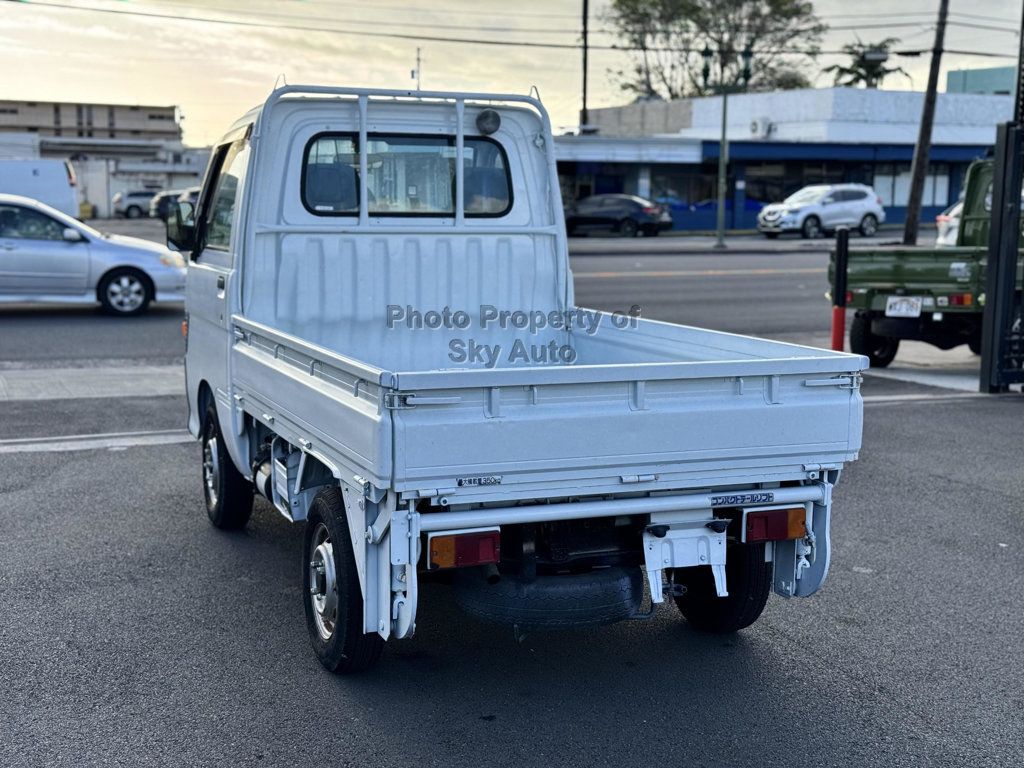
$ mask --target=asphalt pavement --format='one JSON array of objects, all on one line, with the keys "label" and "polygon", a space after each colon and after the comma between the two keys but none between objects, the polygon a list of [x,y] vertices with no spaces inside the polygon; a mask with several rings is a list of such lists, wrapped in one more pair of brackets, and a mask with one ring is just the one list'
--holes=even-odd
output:
[{"label": "asphalt pavement", "polygon": [[[182,307],[171,305],[144,318],[115,321],[91,311],[30,307],[0,308],[0,766],[59,765],[662,766],[1021,766],[1024,758],[1024,546],[1021,395],[989,396],[874,376],[865,380],[865,434],[861,459],[846,470],[836,491],[831,576],[820,594],[808,600],[772,599],[759,623],[733,637],[712,637],[693,632],[670,605],[650,619],[594,630],[531,635],[518,644],[509,631],[477,623],[456,610],[448,587],[432,583],[424,589],[415,638],[389,644],[376,671],[354,678],[334,678],[321,668],[309,650],[300,591],[301,532],[261,501],[246,531],[226,535],[207,524],[201,495],[199,447],[184,436],[185,404],[180,394],[147,395],[147,370],[176,371],[183,349],[178,327]],[[635,253],[574,257],[578,303],[612,309],[639,303],[650,317],[794,340],[815,340],[827,331],[823,253],[646,254],[639,239]],[[139,382],[105,392],[88,375],[139,367]],[[12,397],[2,382],[43,372],[52,374]]]}]

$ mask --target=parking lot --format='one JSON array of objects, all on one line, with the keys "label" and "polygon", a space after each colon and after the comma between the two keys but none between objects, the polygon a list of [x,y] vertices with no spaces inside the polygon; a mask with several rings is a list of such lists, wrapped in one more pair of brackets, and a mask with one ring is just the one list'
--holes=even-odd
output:
[{"label": "parking lot", "polygon": [[[432,584],[423,595],[415,639],[389,645],[375,672],[341,679],[326,673],[309,651],[300,591],[301,527],[291,526],[263,501],[243,533],[225,534],[207,524],[200,484],[200,451],[183,433],[181,305],[155,306],[141,318],[114,319],[90,308],[0,307],[0,492],[5,518],[0,544],[0,701],[0,764],[69,765],[217,764],[462,765],[657,765],[1018,766],[1024,763],[1024,546],[1021,395],[981,396],[967,390],[977,360],[962,347],[943,354],[911,344],[894,370],[865,377],[865,446],[837,488],[831,574],[821,594],[807,601],[772,598],[761,621],[735,637],[706,636],[690,630],[671,605],[649,619],[596,630],[531,635],[518,644],[509,631],[476,623],[456,610],[448,587]],[[801,343],[826,344],[830,309],[825,299],[828,242],[736,240],[725,254],[679,238],[573,244],[577,304],[610,310],[640,304],[648,317]],[[144,221],[111,223],[110,228],[160,238],[159,227]]]}]

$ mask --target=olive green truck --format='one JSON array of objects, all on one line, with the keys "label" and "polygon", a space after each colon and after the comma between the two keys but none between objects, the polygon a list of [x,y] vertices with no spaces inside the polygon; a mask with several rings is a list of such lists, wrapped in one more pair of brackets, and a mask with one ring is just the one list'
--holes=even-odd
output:
[{"label": "olive green truck", "polygon": [[[849,249],[846,306],[855,311],[849,331],[850,351],[869,357],[872,367],[885,367],[895,358],[901,339],[922,341],[946,350],[966,343],[975,354],[980,354],[992,197],[993,161],[979,159],[967,171],[964,201],[956,247],[930,248],[895,246]],[[835,253],[829,269],[830,284],[834,284]],[[1020,283],[1022,265],[1019,261],[1017,278]]]}]

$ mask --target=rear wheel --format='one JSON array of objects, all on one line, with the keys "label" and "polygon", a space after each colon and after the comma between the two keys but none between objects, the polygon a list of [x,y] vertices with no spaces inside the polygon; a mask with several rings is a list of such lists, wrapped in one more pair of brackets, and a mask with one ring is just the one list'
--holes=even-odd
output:
[{"label": "rear wheel", "polygon": [[971,352],[976,355],[981,355],[982,351],[982,341],[980,336],[973,336],[968,340],[967,344]]},{"label": "rear wheel", "polygon": [[716,633],[731,633],[750,626],[759,618],[765,606],[771,589],[772,575],[772,563],[766,563],[764,544],[734,544],[727,550],[726,577],[728,596],[718,598],[710,567],[701,566],[675,570],[674,583],[685,586],[686,592],[674,600],[687,621],[697,630]]},{"label": "rear wheel", "polygon": [[363,601],[341,491],[337,488],[328,488],[319,492],[313,500],[307,519],[304,540],[304,563],[303,588],[307,626],[314,652],[323,666],[333,673],[344,674],[364,671],[378,662],[385,641],[376,633],[363,634]]},{"label": "rear wheel", "polygon": [[879,336],[872,332],[870,317],[863,315],[856,315],[850,327],[849,338],[851,351],[868,357],[871,367],[880,368],[887,367],[893,360],[898,352],[899,340],[895,338]]},{"label": "rear wheel", "polygon": [[626,237],[636,237],[638,230],[638,223],[634,220],[628,218],[619,223],[618,230],[621,236]]},{"label": "rear wheel", "polygon": [[125,214],[126,218],[133,219],[139,218],[142,214],[142,209],[138,206],[132,205],[127,207]]},{"label": "rear wheel", "polygon": [[860,234],[865,237],[870,237],[876,234],[878,227],[878,222],[876,217],[872,214],[866,214],[860,222],[859,228]]},{"label": "rear wheel", "polygon": [[202,435],[203,464],[202,469],[204,491],[208,516],[212,524],[219,529],[231,530],[243,528],[251,517],[254,490],[252,483],[238,472],[227,450],[220,428],[215,405],[211,402],[205,414]]},{"label": "rear wheel", "polygon": [[806,239],[814,239],[822,236],[823,232],[820,219],[816,216],[808,216],[805,220],[801,228],[801,234]]}]

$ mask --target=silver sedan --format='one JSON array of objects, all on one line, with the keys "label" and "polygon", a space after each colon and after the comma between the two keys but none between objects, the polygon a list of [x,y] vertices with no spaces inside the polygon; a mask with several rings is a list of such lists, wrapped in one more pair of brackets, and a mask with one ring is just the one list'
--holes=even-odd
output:
[{"label": "silver sedan", "polygon": [[38,301],[76,303],[100,303],[109,313],[125,316],[143,312],[151,301],[184,301],[186,266],[182,257],[164,246],[137,238],[102,233],[38,201],[14,195],[0,194],[0,302]]}]

